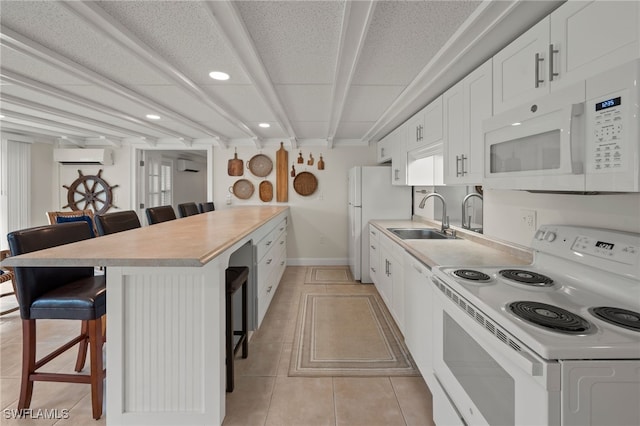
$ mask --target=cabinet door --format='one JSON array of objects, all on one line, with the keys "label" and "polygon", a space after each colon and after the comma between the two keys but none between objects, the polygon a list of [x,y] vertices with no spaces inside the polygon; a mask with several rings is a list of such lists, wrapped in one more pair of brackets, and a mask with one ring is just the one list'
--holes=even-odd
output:
[{"label": "cabinet door", "polygon": [[407,151],[409,151],[418,148],[423,145],[424,135],[424,114],[423,110],[421,110],[413,116],[401,126],[406,126],[406,138],[407,136],[406,145]]},{"label": "cabinet door", "polygon": [[443,96],[444,116],[445,129],[444,144],[445,161],[444,165],[445,181],[446,184],[454,184],[459,182],[462,176],[462,163],[464,159],[465,145],[465,140],[468,133],[464,113],[465,106],[463,81],[461,81],[445,92]]},{"label": "cabinet door", "polygon": [[493,87],[494,109],[495,114],[503,112],[513,107],[534,99],[548,92],[549,88],[547,69],[547,60],[549,41],[549,17],[546,17],[537,24],[499,52],[493,58]]},{"label": "cabinet door", "polygon": [[404,263],[405,291],[405,306],[404,329],[405,341],[422,375],[426,378],[433,374],[432,348],[433,340],[432,326],[431,287],[431,271],[413,256],[406,254]]},{"label": "cabinet door", "polygon": [[406,137],[407,126],[403,125],[398,128],[391,134],[393,146],[392,149],[392,185],[407,185],[407,160]]},{"label": "cabinet door", "polygon": [[441,95],[424,108],[424,119],[423,140],[422,146],[429,146],[433,144],[441,142],[443,137],[443,101],[442,96]]},{"label": "cabinet door", "polygon": [[567,2],[550,15],[550,49],[556,50],[547,65],[558,75],[551,76],[551,91],[610,69],[639,57],[640,51],[640,1],[593,1],[591,2]]},{"label": "cabinet door", "polygon": [[459,183],[472,184],[481,184],[484,176],[484,137],[482,121],[492,116],[493,111],[492,90],[492,61],[489,60],[468,75],[464,80],[465,118],[465,128],[468,133],[465,142],[466,147],[463,151],[466,157],[463,163],[463,173]]},{"label": "cabinet door", "polygon": [[381,140],[377,142],[377,162],[382,163],[390,161],[392,156],[391,139],[391,135],[387,135],[386,137]]},{"label": "cabinet door", "polygon": [[369,224],[369,240],[370,244],[369,255],[369,265],[370,269],[369,274],[373,283],[377,285],[378,280],[380,257],[378,233],[379,232],[376,228]]},{"label": "cabinet door", "polygon": [[395,253],[393,253],[390,259],[389,274],[391,279],[392,305],[392,313],[401,332],[404,333],[405,313],[405,286],[404,275],[403,256],[399,256]]}]

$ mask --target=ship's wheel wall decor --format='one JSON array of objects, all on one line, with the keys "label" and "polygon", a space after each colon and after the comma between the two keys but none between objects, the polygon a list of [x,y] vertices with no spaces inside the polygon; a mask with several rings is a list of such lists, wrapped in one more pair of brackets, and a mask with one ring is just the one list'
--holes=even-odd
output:
[{"label": "ship's wheel wall decor", "polygon": [[69,186],[63,184],[63,187],[68,190],[67,195],[68,204],[62,207],[65,208],[69,207],[72,211],[83,210],[91,207],[95,214],[102,214],[114,207],[112,189],[118,187],[118,185],[110,186],[101,176],[103,170],[101,168],[96,175],[85,175],[78,169],[79,177]]}]

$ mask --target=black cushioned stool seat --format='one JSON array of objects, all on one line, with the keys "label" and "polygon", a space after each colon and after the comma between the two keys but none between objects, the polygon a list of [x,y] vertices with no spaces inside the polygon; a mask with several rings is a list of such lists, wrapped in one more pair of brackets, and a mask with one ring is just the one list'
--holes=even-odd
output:
[{"label": "black cushioned stool seat", "polygon": [[133,229],[140,228],[141,224],[136,212],[132,210],[126,210],[128,211],[123,211],[100,215],[95,215],[95,222],[98,233],[101,236],[107,235]]},{"label": "black cushioned stool seat", "polygon": [[[106,313],[106,284],[104,276],[94,276],[94,267],[14,267],[16,287],[23,329],[21,387],[17,410],[26,410],[30,405],[35,381],[82,383],[91,384],[92,411],[94,420],[102,416],[103,394],[103,381],[106,373],[103,367],[102,349],[104,341],[102,329],[102,318]],[[92,231],[88,223],[83,221],[44,226],[12,232],[7,237],[12,255],[15,256],[92,238]],[[81,320],[80,335],[36,361],[36,321],[42,319]],[[79,343],[78,354],[74,371],[79,372],[84,368],[88,346],[90,354],[90,374],[67,374],[35,371]]]},{"label": "black cushioned stool seat", "polygon": [[[248,284],[249,268],[245,267],[229,267],[226,271],[226,277],[225,281],[226,285],[226,392],[232,392],[234,388],[234,357],[241,345],[242,349],[242,358],[248,358],[248,322],[247,299],[247,288]],[[242,289],[242,321],[241,330],[235,331],[233,323],[233,296],[238,289]],[[234,336],[240,336],[239,341],[234,345]]]}]

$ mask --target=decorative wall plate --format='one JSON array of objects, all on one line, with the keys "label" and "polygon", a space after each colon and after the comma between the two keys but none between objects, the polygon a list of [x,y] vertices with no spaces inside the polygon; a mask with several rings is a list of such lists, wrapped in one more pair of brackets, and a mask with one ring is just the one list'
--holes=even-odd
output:
[{"label": "decorative wall plate", "polygon": [[318,183],[317,178],[311,173],[307,171],[298,173],[294,179],[293,185],[295,190],[299,195],[306,196],[313,194],[316,191]]},{"label": "decorative wall plate", "polygon": [[249,169],[255,176],[260,177],[266,177],[271,172],[273,167],[273,163],[271,159],[267,156],[263,154],[257,154],[250,159],[247,165]]},{"label": "decorative wall plate", "polygon": [[238,198],[241,199],[249,199],[252,195],[254,191],[254,186],[249,180],[245,179],[240,179],[235,182],[233,186],[228,189]]}]

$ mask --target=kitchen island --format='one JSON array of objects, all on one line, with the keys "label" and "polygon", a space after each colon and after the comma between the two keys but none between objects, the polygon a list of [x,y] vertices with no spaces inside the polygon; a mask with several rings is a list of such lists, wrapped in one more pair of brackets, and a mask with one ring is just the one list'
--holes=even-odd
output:
[{"label": "kitchen island", "polygon": [[[255,246],[288,216],[288,207],[263,206],[259,207],[241,207],[207,213],[9,258],[2,263],[9,266],[105,266],[107,279],[107,363],[106,416],[107,424],[128,425],[150,424],[159,425],[221,424],[225,414],[225,270],[230,264],[255,265]],[[252,270],[253,287],[258,278]]]}]

